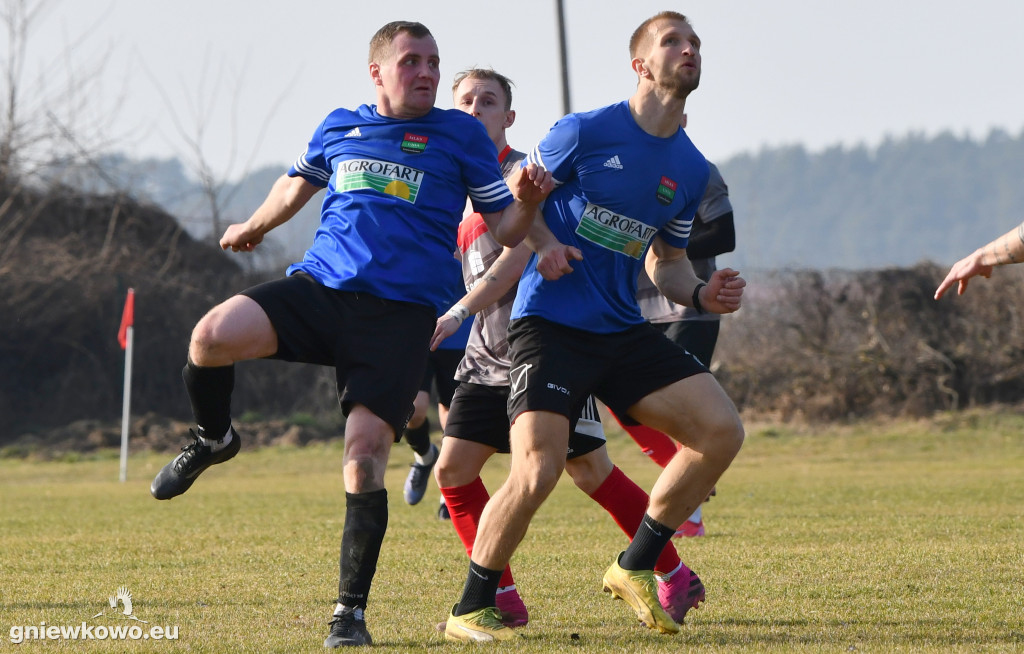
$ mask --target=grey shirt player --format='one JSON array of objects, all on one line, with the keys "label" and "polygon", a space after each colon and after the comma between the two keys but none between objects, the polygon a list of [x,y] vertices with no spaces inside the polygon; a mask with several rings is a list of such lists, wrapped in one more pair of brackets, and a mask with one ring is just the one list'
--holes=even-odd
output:
[{"label": "grey shirt player", "polygon": [[[509,386],[509,362],[507,332],[517,288],[513,287],[497,301],[479,312],[474,321],[463,358],[457,369],[455,378],[460,381],[489,386]],[[503,250],[502,246],[490,235],[479,214],[473,214],[463,220],[460,226],[458,244],[463,257],[463,276],[468,293],[484,275]],[[526,155],[507,146],[499,155],[499,163],[503,174],[506,178],[517,169]]]}]

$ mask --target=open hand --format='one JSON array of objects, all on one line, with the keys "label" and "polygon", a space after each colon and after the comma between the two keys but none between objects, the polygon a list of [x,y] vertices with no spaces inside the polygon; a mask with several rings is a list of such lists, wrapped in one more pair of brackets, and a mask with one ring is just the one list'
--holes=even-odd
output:
[{"label": "open hand", "polygon": [[430,342],[430,351],[435,351],[442,342],[457,331],[461,325],[461,321],[458,321],[455,317],[447,313],[437,319],[435,330]]},{"label": "open hand", "polygon": [[939,300],[945,292],[956,283],[957,287],[957,295],[963,295],[968,285],[969,279],[976,276],[987,278],[991,276],[994,267],[980,264],[981,255],[976,252],[954,264],[935,292],[934,299]]}]

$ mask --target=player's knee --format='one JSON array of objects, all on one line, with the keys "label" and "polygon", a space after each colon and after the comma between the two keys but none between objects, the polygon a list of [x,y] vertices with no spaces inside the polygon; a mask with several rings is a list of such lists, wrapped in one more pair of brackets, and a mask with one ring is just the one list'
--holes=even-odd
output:
[{"label": "player's knee", "polygon": [[189,349],[190,358],[198,365],[202,365],[202,360],[208,358],[211,352],[215,350],[218,346],[217,335],[217,318],[211,314],[206,314],[195,326],[192,332]]},{"label": "player's knee", "polygon": [[723,466],[727,466],[739,452],[745,438],[745,433],[742,423],[736,414],[721,416],[711,424],[705,432],[706,437],[703,449],[705,457],[718,462]]},{"label": "player's knee", "polygon": [[567,470],[575,486],[589,496],[600,486],[602,479],[595,475],[593,470],[588,469],[584,470],[575,470],[567,466]]},{"label": "player's knee", "polygon": [[598,489],[611,472],[612,465],[609,461],[607,466],[601,465],[599,461],[595,461],[586,456],[566,461],[565,470],[578,488],[585,493],[589,495]]},{"label": "player's knee", "polygon": [[457,458],[446,457],[442,447],[442,454],[434,467],[434,477],[439,487],[444,488],[456,487],[465,485],[473,481],[478,475],[480,471],[472,471]]},{"label": "player's knee", "polygon": [[224,359],[235,360],[238,347],[232,340],[230,336],[232,332],[229,324],[229,317],[216,308],[208,313],[195,325],[190,339],[189,356],[196,365],[224,365]]},{"label": "player's knee", "polygon": [[563,466],[551,461],[539,462],[532,465],[514,467],[510,474],[510,480],[521,496],[525,498],[532,498],[537,504],[547,497],[554,489],[562,472]]},{"label": "player's knee", "polygon": [[386,466],[387,460],[394,437],[392,428],[360,405],[356,405],[349,414],[348,422],[345,432],[345,444],[344,457],[346,462],[354,462],[361,466],[373,465],[382,467]]},{"label": "player's knee", "polygon": [[387,448],[378,446],[371,438],[346,449],[344,460],[344,474],[346,481],[346,487],[349,492],[361,492],[369,490],[374,490],[383,485],[384,475],[386,469],[388,452]]}]

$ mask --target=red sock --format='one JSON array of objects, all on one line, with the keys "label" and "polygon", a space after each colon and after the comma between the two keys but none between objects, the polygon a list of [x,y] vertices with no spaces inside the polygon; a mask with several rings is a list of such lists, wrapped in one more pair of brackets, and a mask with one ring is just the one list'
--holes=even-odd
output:
[{"label": "red sock", "polygon": [[[452,524],[466,549],[468,555],[472,556],[472,550],[475,539],[480,518],[490,495],[479,476],[474,481],[462,486],[440,488],[450,514]],[[499,588],[515,584],[510,569],[507,565],[499,582]]]},{"label": "red sock", "polygon": [[625,425],[613,412],[612,414],[621,426],[641,448],[643,452],[663,468],[667,465],[678,450],[680,446],[675,440],[663,433],[652,428],[641,425]]},{"label": "red sock", "polygon": [[[631,540],[641,524],[649,502],[649,495],[616,466],[606,479],[590,497],[604,508]],[[663,550],[655,567],[656,571],[663,574],[671,572],[679,565],[680,559],[674,545],[670,542]]]}]

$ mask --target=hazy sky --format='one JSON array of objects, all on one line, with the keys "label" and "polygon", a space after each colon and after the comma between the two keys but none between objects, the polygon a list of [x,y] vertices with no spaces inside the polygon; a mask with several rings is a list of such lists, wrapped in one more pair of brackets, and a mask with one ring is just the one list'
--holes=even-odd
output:
[{"label": "hazy sky", "polygon": [[[75,122],[101,121],[120,149],[142,156],[188,155],[186,138],[205,126],[201,149],[221,174],[236,175],[246,159],[287,166],[300,154],[318,122],[337,106],[352,107],[375,100],[366,64],[368,39],[381,24],[398,19],[423,21],[435,34],[442,59],[442,86],[437,106],[451,107],[449,84],[455,73],[469,66],[491,66],[513,78],[517,122],[508,132],[512,146],[528,150],[562,113],[554,1],[536,0],[502,3],[394,0],[355,3],[344,0],[294,0],[287,2],[220,0],[51,0],[52,6],[32,27],[25,80],[45,79],[48,89],[101,70],[100,84],[83,91]],[[815,151],[831,145],[876,144],[887,136],[946,131],[980,137],[996,126],[1018,135],[1024,126],[1024,53],[1019,34],[1024,21],[1024,3],[1019,0],[775,0],[693,0],[679,4],[641,0],[565,0],[572,110],[585,110],[627,98],[636,84],[627,53],[628,37],[639,22],[666,7],[687,13],[703,43],[704,68],[701,86],[687,101],[691,136],[709,159],[720,160],[767,145],[802,144]],[[0,56],[7,56],[5,34]]]}]

